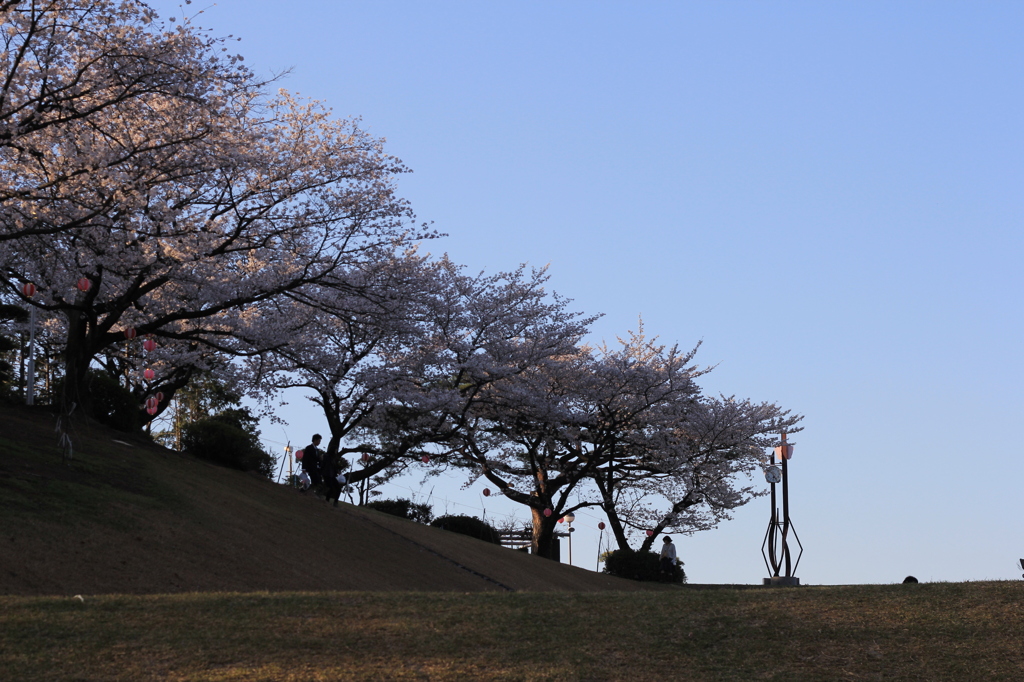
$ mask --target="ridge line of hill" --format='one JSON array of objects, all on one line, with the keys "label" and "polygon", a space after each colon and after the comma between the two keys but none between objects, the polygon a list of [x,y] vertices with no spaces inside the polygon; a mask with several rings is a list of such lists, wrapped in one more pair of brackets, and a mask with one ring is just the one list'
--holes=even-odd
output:
[{"label": "ridge line of hill", "polygon": [[477,577],[494,584],[508,592],[516,592],[517,590],[493,578],[467,566],[399,532],[375,521],[367,516],[359,514],[352,510],[340,508],[337,508],[344,513],[354,518],[360,519],[376,527],[386,531],[437,557],[449,562],[459,568]]}]

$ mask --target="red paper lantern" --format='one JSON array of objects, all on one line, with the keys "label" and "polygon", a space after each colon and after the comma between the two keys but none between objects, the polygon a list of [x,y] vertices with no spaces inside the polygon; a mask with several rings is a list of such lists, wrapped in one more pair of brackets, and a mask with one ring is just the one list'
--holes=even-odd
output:
[{"label": "red paper lantern", "polygon": [[369,462],[370,460],[370,455],[367,453],[363,453],[361,460],[364,464]]},{"label": "red paper lantern", "polygon": [[482,492],[485,497],[489,497],[491,493],[491,492],[489,488],[485,488]]},{"label": "red paper lantern", "polygon": [[155,377],[155,372],[152,368],[148,368],[144,370],[143,376],[147,380],[153,380]]},{"label": "red paper lantern", "polygon": [[428,455],[427,456],[426,454],[421,457],[421,461],[426,464],[427,463],[429,463],[430,459]]},{"label": "red paper lantern", "polygon": [[648,530],[647,529],[646,534],[648,537],[653,536],[654,532],[652,530]]},{"label": "red paper lantern", "polygon": [[88,278],[84,277],[79,279],[77,283],[77,287],[80,291],[84,292],[88,291],[91,287],[91,282]]},{"label": "red paper lantern", "polygon": [[29,282],[24,284],[22,288],[22,292],[26,298],[33,298],[36,292],[36,287],[33,283]]},{"label": "red paper lantern", "polygon": [[148,409],[155,409],[158,405],[158,400],[154,397],[149,397],[146,401],[146,405]]},{"label": "red paper lantern", "polygon": [[162,402],[164,398],[164,394],[161,392],[156,392],[155,396],[158,402]]},{"label": "red paper lantern", "polygon": [[144,349],[148,352],[153,351],[157,345],[155,341],[150,338],[144,339],[143,345]]},{"label": "red paper lantern", "polygon": [[599,530],[604,530],[605,528],[606,527],[604,522],[599,522],[598,525]]},{"label": "red paper lantern", "polygon": [[137,335],[137,330],[133,327],[129,327],[124,330],[124,335],[126,339],[130,340],[134,339]]},{"label": "red paper lantern", "polygon": [[147,408],[147,412],[151,415],[155,415],[157,411],[158,408],[154,406],[154,407]]},{"label": "red paper lantern", "polygon": [[302,450],[297,450],[295,454],[295,457],[296,461],[300,461],[303,459],[304,451]]},{"label": "red paper lantern", "polygon": [[546,518],[551,516],[553,512],[550,508],[546,508],[545,510],[544,508],[543,514]]}]

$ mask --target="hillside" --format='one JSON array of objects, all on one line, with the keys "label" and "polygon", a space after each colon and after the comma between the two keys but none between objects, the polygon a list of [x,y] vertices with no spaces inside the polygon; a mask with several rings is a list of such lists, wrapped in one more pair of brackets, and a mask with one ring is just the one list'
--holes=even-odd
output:
[{"label": "hillside", "polygon": [[141,594],[222,591],[357,590],[370,591],[579,591],[667,589],[601,575],[346,504],[333,508],[312,497],[252,475],[212,465],[95,424],[76,423],[73,433],[74,455],[70,467],[61,463],[53,415],[44,408],[0,407],[0,571],[0,595]]}]

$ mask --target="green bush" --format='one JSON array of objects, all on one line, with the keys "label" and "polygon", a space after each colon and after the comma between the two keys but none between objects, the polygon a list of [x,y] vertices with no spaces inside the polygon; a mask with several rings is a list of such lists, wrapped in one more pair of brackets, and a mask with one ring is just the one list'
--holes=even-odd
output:
[{"label": "green bush", "polygon": [[429,505],[425,504],[416,504],[407,499],[400,498],[393,500],[389,499],[373,501],[364,505],[367,507],[388,514],[415,521],[420,523],[429,524],[432,519],[432,511]]},{"label": "green bush", "polygon": [[663,581],[677,583],[686,583],[686,578],[681,561],[677,560],[670,576],[666,579],[660,572],[660,555],[653,552],[640,552],[629,550],[615,550],[604,554],[604,572],[614,576],[641,581]]},{"label": "green bush", "polygon": [[461,515],[447,515],[438,518],[431,522],[431,526],[466,535],[496,544],[500,544],[500,535],[496,529],[478,518]]},{"label": "green bush", "polygon": [[228,410],[217,415],[186,425],[182,431],[182,448],[196,457],[241,470],[256,472],[268,478],[273,477],[274,463],[273,457],[264,451],[259,443],[258,432],[254,432],[248,422],[252,419],[245,410]]},{"label": "green bush", "polygon": [[99,422],[122,432],[133,433],[139,431],[142,426],[140,416],[141,406],[137,397],[119,383],[119,381],[108,373],[96,370],[90,370],[85,385],[88,396],[86,403],[88,415]]}]

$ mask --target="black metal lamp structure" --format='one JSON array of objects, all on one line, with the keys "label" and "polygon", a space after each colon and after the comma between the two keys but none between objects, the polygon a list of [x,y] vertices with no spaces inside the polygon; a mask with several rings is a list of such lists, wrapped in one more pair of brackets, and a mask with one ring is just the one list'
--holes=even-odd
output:
[{"label": "black metal lamp structure", "polygon": [[[771,577],[764,579],[764,585],[781,586],[799,586],[799,579],[794,575],[803,552],[803,548],[789,515],[788,461],[792,456],[793,446],[787,443],[787,436],[784,431],[781,435],[782,445],[775,448],[771,456],[770,464],[765,472],[766,478],[771,485],[771,516],[762,546],[762,555]],[[793,562],[789,543],[790,534],[796,542],[799,550]],[[781,482],[782,488],[782,505],[781,516],[778,506],[777,485]],[[781,468],[776,466],[775,455],[779,457]]]}]

